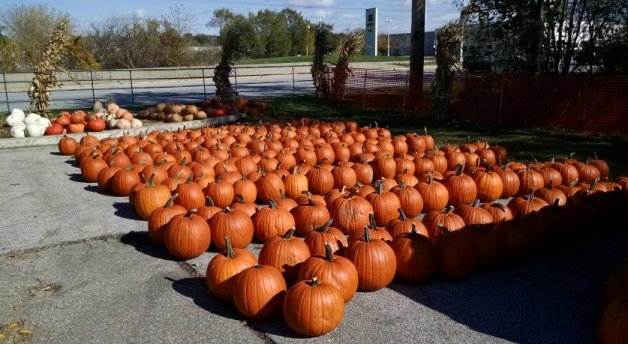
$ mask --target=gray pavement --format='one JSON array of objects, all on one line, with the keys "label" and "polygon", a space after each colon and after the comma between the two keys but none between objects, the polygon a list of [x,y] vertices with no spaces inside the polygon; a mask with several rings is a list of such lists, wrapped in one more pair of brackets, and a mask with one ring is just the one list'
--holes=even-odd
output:
[{"label": "gray pavement", "polygon": [[[220,304],[206,292],[202,279],[208,262],[216,253],[209,252],[188,262],[177,262],[150,243],[145,232],[146,223],[136,217],[124,198],[98,194],[94,185],[81,182],[70,159],[56,154],[56,146],[0,149],[0,326],[13,322],[23,322],[8,334],[10,340],[27,339],[34,343],[245,343],[266,342],[289,343],[306,341],[290,332],[279,318],[266,321],[247,321],[239,316],[232,306]],[[317,343],[388,343],[392,342],[413,343],[590,343],[594,342],[599,310],[599,294],[604,280],[621,261],[626,260],[626,231],[572,239],[523,264],[478,273],[465,281],[447,282],[436,279],[416,285],[395,282],[390,287],[376,292],[360,293],[347,305],[344,319],[339,328],[327,335],[307,341]],[[250,249],[257,254],[261,245],[253,244]]]}]

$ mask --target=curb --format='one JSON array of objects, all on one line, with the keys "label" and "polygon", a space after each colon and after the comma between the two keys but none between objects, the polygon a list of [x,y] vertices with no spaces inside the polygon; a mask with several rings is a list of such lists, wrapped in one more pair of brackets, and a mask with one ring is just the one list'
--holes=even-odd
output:
[{"label": "curb", "polygon": [[[247,114],[235,114],[229,116],[209,118],[204,120],[198,120],[174,123],[167,123],[157,124],[139,128],[129,129],[106,130],[101,132],[89,133],[91,135],[95,136],[99,139],[114,137],[118,137],[126,135],[135,135],[146,134],[153,131],[178,131],[184,129],[195,129],[210,126],[215,126],[233,123],[246,118]],[[20,148],[57,145],[64,135],[49,135],[51,136],[0,139],[0,149]],[[77,141],[88,133],[80,133],[76,134],[67,134],[66,136],[75,138]]]}]

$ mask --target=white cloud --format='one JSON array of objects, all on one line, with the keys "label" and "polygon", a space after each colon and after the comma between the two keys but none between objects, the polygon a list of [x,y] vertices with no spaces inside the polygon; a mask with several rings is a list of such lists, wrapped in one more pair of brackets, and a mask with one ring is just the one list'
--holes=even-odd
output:
[{"label": "white cloud", "polygon": [[142,18],[145,16],[146,12],[144,9],[136,9],[134,12],[134,13],[137,17]]},{"label": "white cloud", "polygon": [[[312,1],[306,0],[289,0],[288,2],[289,4],[298,6],[303,5],[310,5]],[[336,0],[318,0],[316,5],[329,6],[334,5],[335,1]]]}]

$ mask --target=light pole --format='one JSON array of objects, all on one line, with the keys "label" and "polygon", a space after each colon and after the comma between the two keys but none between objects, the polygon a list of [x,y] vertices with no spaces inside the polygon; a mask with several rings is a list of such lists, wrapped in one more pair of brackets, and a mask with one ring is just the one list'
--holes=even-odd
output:
[{"label": "light pole", "polygon": [[387,19],[386,22],[388,27],[387,40],[387,56],[390,56],[390,27],[391,19]]},{"label": "light pole", "polygon": [[307,25],[306,28],[306,56],[309,56],[309,33],[310,25]]},{"label": "light pole", "polygon": [[322,26],[322,22],[323,18],[327,17],[323,14],[321,14],[319,18],[319,28],[323,27]]}]

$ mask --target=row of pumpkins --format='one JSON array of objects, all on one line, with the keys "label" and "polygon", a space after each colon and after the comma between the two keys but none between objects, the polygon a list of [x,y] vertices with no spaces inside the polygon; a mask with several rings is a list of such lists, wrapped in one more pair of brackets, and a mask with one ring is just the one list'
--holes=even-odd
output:
[{"label": "row of pumpkins", "polygon": [[26,115],[22,109],[13,109],[5,122],[11,127],[11,133],[12,137],[40,137],[46,135],[59,135],[69,133],[98,132],[108,129],[125,129],[138,128],[143,126],[142,121],[134,117],[127,109],[121,108],[114,102],[108,102],[104,104],[98,100],[94,105],[93,112],[87,113],[82,110],[77,110],[71,113],[66,111],[61,112],[59,116],[51,120],[38,114],[32,113]]},{"label": "row of pumpkins", "polygon": [[[619,178],[616,183],[608,181],[608,165],[601,159],[523,164],[514,162],[504,165],[508,153],[504,147],[491,147],[485,142],[458,146],[448,145],[436,150],[432,136],[412,133],[393,137],[387,129],[360,127],[354,122],[319,123],[311,120],[280,125],[274,124],[254,126],[237,125],[176,132],[153,132],[141,137],[126,136],[100,140],[87,135],[78,142],[68,137],[59,141],[59,152],[76,157],[84,180],[97,183],[100,191],[128,197],[140,217],[148,221],[149,237],[179,259],[191,259],[204,253],[212,245],[223,252],[210,261],[206,277],[209,290],[219,298],[232,301],[243,315],[253,318],[267,318],[282,308],[288,327],[303,335],[317,336],[332,330],[341,322],[343,306],[357,290],[372,291],[386,287],[395,277],[407,281],[422,281],[437,273],[451,279],[465,278],[477,268],[490,268],[504,261],[518,261],[568,233],[594,224],[621,224],[627,178]],[[258,259],[245,249],[254,239],[264,243]],[[495,199],[513,197],[505,206]],[[335,294],[322,299],[315,293]],[[421,222],[416,216],[426,212]]]}]

